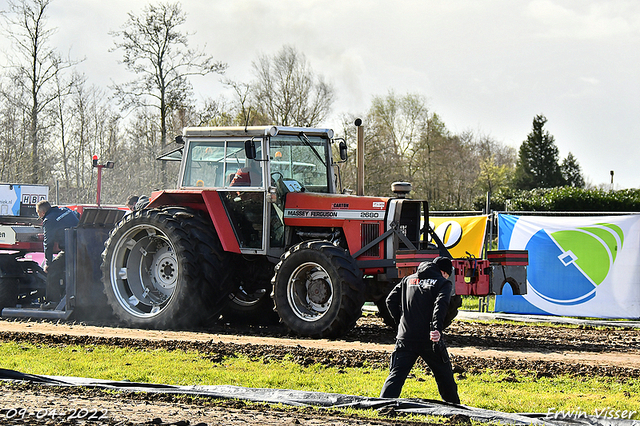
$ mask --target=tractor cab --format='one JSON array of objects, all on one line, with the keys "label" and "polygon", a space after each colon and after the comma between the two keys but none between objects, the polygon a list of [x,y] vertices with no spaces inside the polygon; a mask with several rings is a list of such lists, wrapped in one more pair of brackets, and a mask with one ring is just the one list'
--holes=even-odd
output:
[{"label": "tractor cab", "polygon": [[244,254],[264,254],[278,256],[283,252],[285,244],[284,209],[286,194],[292,192],[336,193],[330,142],[334,132],[324,129],[306,129],[287,127],[249,127],[245,128],[186,128],[177,141],[183,144],[181,169],[179,176],[179,190],[214,191],[218,193],[238,243],[238,251]]}]

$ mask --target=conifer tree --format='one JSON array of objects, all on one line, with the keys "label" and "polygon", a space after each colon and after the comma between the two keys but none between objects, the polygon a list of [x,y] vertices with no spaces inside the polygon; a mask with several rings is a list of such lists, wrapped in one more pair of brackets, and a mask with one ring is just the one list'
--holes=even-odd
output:
[{"label": "conifer tree", "polygon": [[551,188],[566,185],[559,162],[559,153],[553,136],[543,128],[548,119],[543,115],[536,115],[533,121],[532,130],[520,147],[519,152],[519,157],[517,161],[514,182],[516,188],[527,190],[535,188]]}]

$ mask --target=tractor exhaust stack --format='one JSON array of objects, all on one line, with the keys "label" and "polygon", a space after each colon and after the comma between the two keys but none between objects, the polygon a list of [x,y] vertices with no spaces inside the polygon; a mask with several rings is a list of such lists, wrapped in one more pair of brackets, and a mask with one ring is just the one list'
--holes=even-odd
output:
[{"label": "tractor exhaust stack", "polygon": [[354,123],[357,128],[357,140],[356,163],[357,168],[356,195],[359,196],[364,196],[364,130],[362,125],[362,121],[359,117]]}]

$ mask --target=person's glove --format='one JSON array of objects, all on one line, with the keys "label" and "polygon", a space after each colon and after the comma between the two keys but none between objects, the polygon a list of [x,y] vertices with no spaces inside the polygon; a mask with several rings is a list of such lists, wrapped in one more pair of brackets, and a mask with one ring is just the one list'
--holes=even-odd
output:
[{"label": "person's glove", "polygon": [[[438,333],[437,340],[432,339],[432,349],[435,354],[439,356],[444,363],[448,363],[450,361],[448,353],[444,341],[441,337],[440,333],[437,331],[434,333]],[[433,331],[430,333],[432,334],[435,332]]]}]

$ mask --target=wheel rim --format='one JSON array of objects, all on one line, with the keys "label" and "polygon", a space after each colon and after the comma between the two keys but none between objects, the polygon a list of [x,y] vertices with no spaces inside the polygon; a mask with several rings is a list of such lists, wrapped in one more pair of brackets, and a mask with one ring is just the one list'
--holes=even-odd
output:
[{"label": "wheel rim", "polygon": [[310,322],[317,321],[325,315],[331,305],[333,298],[333,284],[329,274],[320,264],[313,262],[308,262],[300,265],[295,269],[288,280],[287,289],[287,295],[288,301],[295,315],[302,320]]},{"label": "wheel rim", "polygon": [[266,298],[267,290],[265,289],[258,289],[256,292],[248,293],[241,285],[237,290],[229,294],[229,298],[232,303],[241,307],[252,307],[259,303],[265,296]]},{"label": "wheel rim", "polygon": [[140,318],[151,318],[160,314],[168,304],[175,291],[179,270],[178,263],[173,244],[164,232],[158,228],[150,225],[138,225],[126,231],[116,243],[111,264],[111,283],[113,292],[120,306],[131,315]]}]

